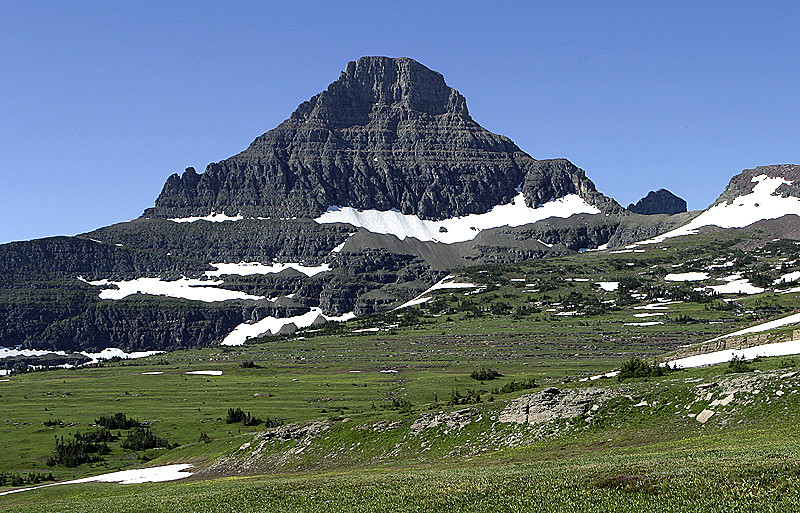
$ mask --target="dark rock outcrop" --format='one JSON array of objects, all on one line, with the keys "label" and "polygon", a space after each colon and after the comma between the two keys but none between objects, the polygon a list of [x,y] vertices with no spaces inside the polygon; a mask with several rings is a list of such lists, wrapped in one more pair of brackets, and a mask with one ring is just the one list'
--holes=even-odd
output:
[{"label": "dark rock outcrop", "polygon": [[686,212],[687,208],[686,201],[663,188],[656,191],[650,191],[645,197],[641,199],[635,204],[630,204],[627,209],[632,212],[645,215],[662,214],[671,215]]},{"label": "dark rock outcrop", "polygon": [[442,76],[409,58],[365,57],[348,64],[346,70],[327,89],[300,105],[287,121],[256,139],[246,151],[221,162],[210,164],[202,175],[191,168],[169,177],[154,207],[146,210],[144,216],[158,218],[207,215],[212,211],[249,217],[317,217],[333,205],[363,209],[396,210],[430,220],[489,211],[493,206],[512,200],[521,184],[528,205],[537,205],[568,194],[578,194],[606,212],[622,210],[616,202],[601,195],[580,169],[563,160],[537,162],[517,147],[510,139],[485,130],[470,117],[464,97],[446,84]]},{"label": "dark rock outcrop", "polygon": [[718,198],[713,205],[732,201],[739,196],[751,193],[756,184],[752,178],[762,175],[774,178],[781,178],[794,183],[780,185],[774,193],[779,196],[789,196],[800,197],[800,165],[786,164],[777,165],[761,166],[751,169],[746,169],[731,179],[723,193]]}]

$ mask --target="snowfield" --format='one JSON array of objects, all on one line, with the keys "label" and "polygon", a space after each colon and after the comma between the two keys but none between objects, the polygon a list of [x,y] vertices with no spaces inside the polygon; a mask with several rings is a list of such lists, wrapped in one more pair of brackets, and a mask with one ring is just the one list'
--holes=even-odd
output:
[{"label": "snowfield", "polygon": [[[164,353],[164,351],[148,351],[127,353],[120,349],[116,348],[106,348],[96,353],[90,353],[85,351],[77,353],[89,358],[93,361],[87,363],[95,363],[101,360],[108,360],[116,357],[124,359],[134,359],[141,358],[157,354]],[[64,351],[57,351],[26,349],[16,349],[0,347],[0,359],[21,356],[29,357],[34,356],[44,356],[50,354],[67,357],[68,353]]]},{"label": "snowfield", "polygon": [[228,216],[223,213],[216,213],[212,211],[209,216],[197,217],[175,218],[171,218],[167,220],[178,223],[183,223],[201,221],[217,222],[232,221],[237,221],[245,219],[241,215],[233,216],[235,217]]},{"label": "snowfield", "polygon": [[745,278],[738,274],[734,274],[720,279],[728,283],[721,285],[715,285],[706,287],[720,294],[745,294],[749,295],[762,293],[765,289],[753,285]]},{"label": "snowfield", "polygon": [[651,239],[636,244],[649,244],[661,242],[666,239],[696,233],[699,228],[706,226],[714,225],[723,228],[741,228],[762,220],[775,219],[790,214],[800,215],[800,198],[791,196],[785,197],[772,195],[780,185],[793,183],[781,178],[774,178],[762,175],[751,178],[756,184],[751,193],[739,196],[729,203],[721,203],[709,208],[687,224],[676,229]]},{"label": "snowfield", "polygon": [[673,366],[684,368],[696,367],[724,363],[729,361],[735,356],[739,358],[750,359],[758,357],[784,356],[800,354],[800,340],[794,340],[780,343],[767,344],[739,350],[725,350],[711,353],[707,353],[679,359],[673,360],[667,363]]},{"label": "snowfield", "polygon": [[700,281],[705,280],[709,278],[708,274],[704,272],[689,272],[685,273],[675,273],[667,274],[664,278],[665,281],[685,282],[690,281]]},{"label": "snowfield", "polygon": [[154,482],[163,482],[181,479],[192,476],[192,472],[186,472],[186,470],[194,466],[190,464],[175,464],[163,466],[121,471],[85,478],[13,490],[4,492],[0,492],[0,495],[4,495],[37,489],[46,487],[93,482],[101,482],[127,484],[136,484]]},{"label": "snowfield", "polygon": [[97,353],[80,352],[80,354],[92,359],[92,363],[102,360],[108,360],[113,358],[130,359],[135,359],[147,357],[152,355],[165,353],[165,351],[144,351],[127,353],[120,349],[116,348],[106,348]]},{"label": "snowfield", "polygon": [[278,273],[286,269],[294,269],[308,276],[313,276],[330,270],[330,265],[325,263],[318,266],[306,266],[300,263],[275,263],[267,265],[256,262],[242,262],[238,263],[210,263],[211,266],[217,269],[213,271],[206,271],[205,274],[210,277],[216,277],[224,275],[237,275],[244,276],[257,274],[261,275]]},{"label": "snowfield", "polygon": [[526,207],[523,194],[519,193],[510,203],[496,206],[486,213],[470,215],[438,221],[423,220],[414,215],[403,214],[398,211],[360,210],[351,207],[331,206],[326,213],[316,219],[316,223],[345,223],[364,228],[374,233],[395,235],[402,240],[408,237],[415,238],[421,241],[433,241],[445,243],[453,243],[473,240],[482,230],[504,226],[514,227],[534,222],[551,217],[567,218],[575,214],[584,213],[596,214],[600,212],[598,208],[588,204],[579,195],[567,195],[536,208]]},{"label": "snowfield", "polygon": [[322,315],[322,310],[316,307],[304,314],[297,316],[285,318],[278,318],[269,316],[255,323],[243,323],[239,325],[229,334],[225,338],[221,343],[223,345],[234,346],[244,344],[247,339],[257,337],[268,333],[272,334],[276,334],[286,325],[293,324],[298,328],[304,328],[310,326],[321,316],[328,321],[345,321],[354,318],[356,315],[351,312],[338,317],[331,317]]},{"label": "snowfield", "polygon": [[427,295],[435,290],[446,289],[474,288],[478,286],[470,283],[458,283],[454,282],[455,276],[451,275],[448,275],[428,289],[413,299],[395,308],[397,310],[421,304],[431,300],[432,296]]},{"label": "snowfield", "polygon": [[222,284],[223,280],[204,280],[183,278],[172,281],[164,281],[160,278],[141,278],[125,281],[112,281],[105,279],[90,282],[79,276],[78,279],[90,285],[97,286],[115,285],[117,289],[103,289],[98,296],[103,299],[119,300],[138,293],[152,295],[156,295],[208,302],[213,302],[237,299],[255,300],[266,299],[262,296],[256,296],[237,291],[221,289],[215,286]]}]

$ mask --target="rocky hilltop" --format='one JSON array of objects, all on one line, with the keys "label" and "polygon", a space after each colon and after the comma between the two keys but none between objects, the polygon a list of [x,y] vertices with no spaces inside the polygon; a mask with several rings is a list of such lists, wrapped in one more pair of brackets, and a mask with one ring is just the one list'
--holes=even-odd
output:
[{"label": "rocky hilltop", "polygon": [[200,175],[192,168],[169,177],[153,208],[146,210],[145,217],[162,218],[208,215],[211,211],[233,215],[280,218],[319,216],[332,206],[398,211],[434,220],[488,211],[496,205],[509,202],[522,186],[527,206],[536,206],[569,194],[577,194],[606,213],[622,211],[617,203],[599,193],[583,171],[563,160],[537,162],[506,137],[488,132],[470,117],[464,97],[446,84],[442,75],[409,58],[365,57],[349,64],[338,79],[325,90],[299,106],[284,123],[257,138],[244,152],[210,166]]},{"label": "rocky hilltop", "polygon": [[751,169],[746,169],[732,178],[724,191],[712,205],[717,205],[730,202],[740,196],[751,193],[758,182],[753,179],[760,176],[765,176],[769,178],[778,178],[791,183],[784,183],[778,186],[773,194],[779,197],[800,197],[800,165],[790,164],[782,164],[778,165],[761,166]]},{"label": "rocky hilltop", "polygon": [[630,204],[627,209],[632,212],[645,215],[662,214],[671,215],[686,212],[687,208],[686,201],[665,189],[660,189],[656,191],[650,191],[645,197],[641,199],[635,204]]}]

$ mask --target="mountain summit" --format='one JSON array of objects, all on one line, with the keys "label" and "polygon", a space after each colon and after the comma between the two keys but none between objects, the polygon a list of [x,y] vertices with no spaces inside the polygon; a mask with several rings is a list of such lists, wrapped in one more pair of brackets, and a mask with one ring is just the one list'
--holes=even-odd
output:
[{"label": "mountain summit", "polygon": [[365,57],[348,64],[340,77],[325,90],[299,106],[284,123],[257,138],[245,151],[221,162],[210,164],[202,175],[190,167],[184,174],[170,176],[153,208],[147,209],[145,217],[164,218],[207,215],[212,212],[251,217],[318,217],[332,207],[352,207],[358,209],[392,210],[434,220],[485,212],[500,204],[508,203],[522,190],[527,205],[533,207],[574,193],[583,200],[605,212],[620,212],[621,206],[598,192],[582,170],[565,161],[535,161],[507,138],[485,130],[470,117],[464,96],[446,84],[442,75],[409,58]]}]

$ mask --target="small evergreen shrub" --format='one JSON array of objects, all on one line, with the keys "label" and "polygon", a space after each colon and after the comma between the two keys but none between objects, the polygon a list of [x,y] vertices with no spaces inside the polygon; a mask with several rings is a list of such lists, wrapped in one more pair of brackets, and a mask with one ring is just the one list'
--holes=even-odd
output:
[{"label": "small evergreen shrub", "polygon": [[749,365],[751,363],[743,357],[739,357],[734,355],[729,362],[727,367],[725,371],[727,373],[738,373],[749,372],[752,370]]},{"label": "small evergreen shrub", "polygon": [[475,370],[469,375],[472,379],[480,381],[487,381],[496,379],[503,376],[497,370],[493,369],[488,369],[484,367]]},{"label": "small evergreen shrub", "polygon": [[101,416],[97,419],[95,419],[94,424],[109,429],[124,429],[126,430],[131,428],[141,426],[140,422],[128,417],[122,413],[116,413],[109,416]]},{"label": "small evergreen shrub", "polygon": [[162,447],[170,448],[172,447],[168,440],[156,436],[149,427],[137,426],[132,428],[125,439],[121,444],[122,448],[134,451],[138,451]]},{"label": "small evergreen shrub", "polygon": [[500,387],[494,389],[493,392],[495,394],[505,394],[523,390],[535,388],[538,386],[533,378],[529,378],[520,382],[514,381],[507,383]]}]

